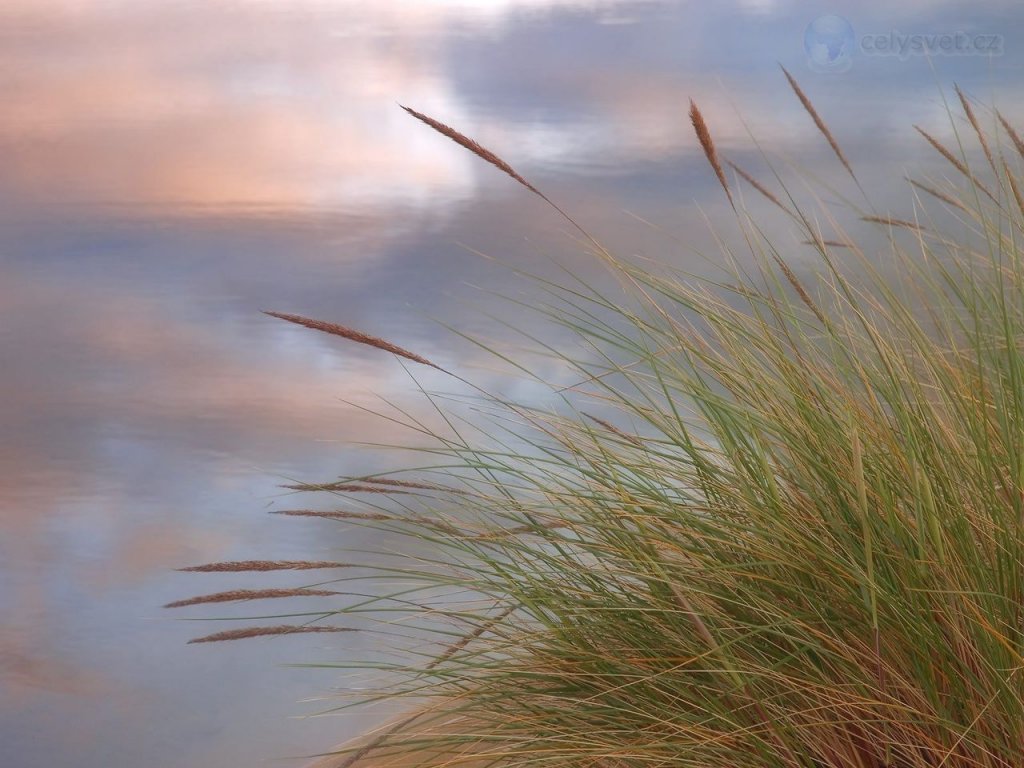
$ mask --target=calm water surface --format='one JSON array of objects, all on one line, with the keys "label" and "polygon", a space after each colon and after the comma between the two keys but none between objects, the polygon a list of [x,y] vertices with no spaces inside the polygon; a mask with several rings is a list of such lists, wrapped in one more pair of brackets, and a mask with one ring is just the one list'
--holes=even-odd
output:
[{"label": "calm water surface", "polygon": [[[715,254],[703,218],[727,224],[721,194],[698,152],[685,116],[689,96],[700,104],[722,151],[765,174],[739,114],[768,149],[804,168],[841,178],[830,155],[779,74],[779,61],[796,74],[842,142],[877,205],[913,215],[900,179],[909,168],[941,178],[945,171],[913,135],[912,122],[953,140],[938,88],[958,82],[983,105],[996,99],[1005,114],[1024,126],[1024,11],[1016,1],[806,2],[739,0],[711,3],[546,0],[192,3],[66,0],[6,0],[0,7],[0,701],[0,764],[12,768],[141,766],[179,768],[291,765],[359,731],[384,713],[313,718],[359,682],[334,671],[289,668],[287,663],[337,661],[370,654],[377,639],[361,633],[187,646],[189,638],[231,625],[177,620],[159,606],[178,597],[249,585],[247,579],[175,573],[174,568],[217,559],[338,558],[342,549],[373,550],[387,545],[349,527],[269,517],[267,511],[296,504],[277,487],[285,477],[314,481],[371,470],[380,457],[351,447],[352,441],[399,442],[409,437],[361,411],[383,396],[416,412],[424,407],[406,371],[392,359],[269,319],[259,309],[276,309],[342,322],[389,338],[493,387],[513,388],[478,351],[438,329],[439,320],[510,346],[486,290],[529,294],[529,286],[471,251],[485,251],[507,265],[546,272],[554,261],[595,281],[600,275],[561,220],[501,175],[407,117],[396,104],[408,104],[450,123],[497,150],[619,252],[703,269],[698,253]],[[825,13],[842,14],[859,33],[999,33],[1004,45],[1000,56],[856,56],[844,75],[811,71],[801,41],[808,22]],[[223,610],[179,614],[191,618],[245,614]],[[502,309],[504,319],[527,325],[532,319]]]}]

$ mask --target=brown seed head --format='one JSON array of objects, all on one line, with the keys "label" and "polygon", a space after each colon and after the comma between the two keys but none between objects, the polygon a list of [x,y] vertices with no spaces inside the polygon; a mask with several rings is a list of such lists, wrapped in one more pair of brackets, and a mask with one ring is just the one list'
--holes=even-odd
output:
[{"label": "brown seed head", "polygon": [[340,337],[385,351],[414,362],[429,366],[439,370],[444,370],[434,363],[419,355],[384,340],[351,328],[328,322],[316,320],[293,314],[270,311],[264,311],[264,314],[309,328]]},{"label": "brown seed head", "polygon": [[836,156],[853,179],[857,180],[851,166],[831,132],[814,107],[812,103],[793,76],[788,71],[785,67],[781,67],[784,74],[788,81],[790,86],[806,111],[812,119],[819,131],[827,141]]},{"label": "brown seed head", "polygon": [[976,178],[970,171],[966,165],[934,137],[919,126],[914,125],[915,130],[925,138],[934,149],[938,152],[966,178],[987,196],[994,201],[998,202],[994,196],[981,181]]},{"label": "brown seed head", "polygon": [[300,626],[282,625],[267,627],[256,627],[225,631],[190,640],[189,644],[224,641],[266,636],[307,633],[325,633],[359,631],[352,628],[333,627],[312,625],[308,626]]},{"label": "brown seed head", "polygon": [[341,510],[326,511],[302,509],[294,510],[273,510],[271,514],[287,516],[312,517],[318,517],[334,519],[342,519],[372,521],[381,521],[396,520],[394,516],[382,513],[373,513],[353,512]]},{"label": "brown seed head", "polygon": [[232,561],[218,562],[178,569],[182,572],[197,572],[201,573],[214,572],[245,572],[287,570],[301,570],[347,568],[352,566],[347,563],[324,561],[280,561],[251,560],[247,561]]},{"label": "brown seed head", "polygon": [[690,98],[690,105],[689,116],[700,145],[709,164],[712,168],[729,201],[730,205],[735,209],[735,205],[712,138],[703,116],[694,101]]},{"label": "brown seed head", "polygon": [[295,588],[293,589],[234,590],[195,597],[166,604],[164,608],[175,608],[203,604],[229,602],[246,600],[269,599],[292,597],[329,596],[339,594],[333,591],[314,589]]},{"label": "brown seed head", "polygon": [[426,124],[439,133],[445,136],[505,173],[532,192],[542,197],[541,193],[504,160],[472,139],[459,132],[453,128],[411,108],[400,105],[407,113]]},{"label": "brown seed head", "polygon": [[997,109],[996,114],[999,121],[1002,126],[1007,133],[1019,154],[1024,158],[1024,141],[1013,127]]},{"label": "brown seed head", "polygon": [[965,95],[957,84],[955,90],[964,111],[965,115],[975,132],[988,162],[993,171],[998,173],[995,163],[986,138],[975,115],[973,108]]}]

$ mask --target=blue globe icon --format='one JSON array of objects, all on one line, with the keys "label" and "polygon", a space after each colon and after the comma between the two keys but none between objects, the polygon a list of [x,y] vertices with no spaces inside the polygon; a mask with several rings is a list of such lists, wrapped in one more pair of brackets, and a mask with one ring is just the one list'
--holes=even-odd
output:
[{"label": "blue globe icon", "polygon": [[826,15],[817,18],[808,25],[804,34],[804,44],[809,66],[814,70],[820,72],[844,72],[849,70],[853,62],[852,58],[855,46],[854,30],[848,20],[840,16]]}]

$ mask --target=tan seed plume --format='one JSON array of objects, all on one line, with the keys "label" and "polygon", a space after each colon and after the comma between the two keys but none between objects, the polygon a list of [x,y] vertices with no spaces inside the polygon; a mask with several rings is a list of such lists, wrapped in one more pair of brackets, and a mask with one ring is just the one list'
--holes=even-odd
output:
[{"label": "tan seed plume", "polygon": [[703,116],[694,101],[690,99],[689,116],[701,147],[706,158],[713,170],[728,199],[731,206],[736,208],[711,135]]},{"label": "tan seed plume", "polygon": [[296,588],[292,589],[235,590],[194,597],[166,604],[164,608],[176,608],[202,604],[264,599],[270,599],[294,597],[331,596],[339,593],[332,591],[315,589]]},{"label": "tan seed plume", "polygon": [[779,199],[752,176],[734,162],[727,160],[728,165],[742,178],[763,196],[778,207],[784,211],[787,215],[795,216]]},{"label": "tan seed plume", "polygon": [[326,511],[302,509],[294,510],[275,510],[270,512],[273,514],[287,516],[314,517],[319,517],[333,519],[339,519],[373,521],[381,521],[396,520],[394,516],[382,513],[374,513],[352,512],[339,510],[333,511]]},{"label": "tan seed plume", "polygon": [[958,158],[940,142],[918,125],[914,125],[914,128],[951,164],[964,176],[970,177],[969,171],[959,158]]},{"label": "tan seed plume", "polygon": [[807,245],[822,246],[826,246],[840,248],[851,248],[852,246],[848,243],[842,241],[832,240],[804,240],[800,243]]},{"label": "tan seed plume", "polygon": [[508,175],[543,200],[591,243],[599,253],[607,257],[611,256],[601,243],[561,207],[530,183],[505,161],[496,154],[453,128],[411,108],[402,106],[403,110],[414,117]]},{"label": "tan seed plume", "polygon": [[852,178],[857,180],[850,164],[841,149],[838,143],[824,121],[817,112],[809,98],[804,92],[798,83],[785,67],[780,66],[790,86],[806,111],[812,119],[819,131],[827,141],[836,156]]},{"label": "tan seed plume", "polygon": [[966,96],[960,88],[959,85],[955,85],[955,91],[959,99],[965,114],[976,134],[988,162],[994,173],[998,173],[997,168],[995,163],[986,138],[982,130],[971,105]]},{"label": "tan seed plume", "polygon": [[1002,126],[1007,133],[1019,154],[1024,158],[1024,141],[1013,127],[997,109],[996,112],[997,117]]},{"label": "tan seed plume", "polygon": [[912,186],[949,205],[965,212],[969,210],[960,202],[951,196],[947,195],[936,189],[913,179],[907,178],[907,180]]},{"label": "tan seed plume", "polygon": [[426,518],[419,516],[406,517],[379,513],[367,513],[343,511],[296,510],[272,511],[271,513],[285,516],[308,517],[339,520],[368,521],[377,521],[395,523],[413,523],[424,528],[430,528],[454,536],[461,536],[462,532],[456,527],[449,523],[439,519]]},{"label": "tan seed plume", "polygon": [[876,216],[862,216],[861,220],[867,222],[880,224],[893,227],[923,231],[925,228],[921,225],[911,221],[888,217]]},{"label": "tan seed plume", "polygon": [[411,108],[399,105],[409,114],[479,157],[505,173],[535,194],[545,199],[543,194],[523,177],[510,165],[496,154],[485,148],[477,142],[445,124]]},{"label": "tan seed plume", "polygon": [[176,569],[182,572],[195,572],[199,573],[218,572],[261,572],[283,570],[303,570],[349,568],[352,564],[327,561],[284,561],[251,560],[247,561],[224,561]]},{"label": "tan seed plume", "polygon": [[313,492],[336,492],[340,491],[378,493],[404,493],[403,489],[410,491],[416,490],[435,491],[461,495],[465,495],[467,491],[438,484],[398,480],[386,478],[364,478],[357,481],[341,481],[317,484],[313,483],[301,483],[281,485],[280,487],[289,490]]},{"label": "tan seed plume", "polygon": [[1022,198],[1021,191],[1015,177],[1005,160],[1003,160],[1003,166],[1012,194],[1020,212],[1024,217],[1024,198]]},{"label": "tan seed plume", "polygon": [[307,484],[287,484],[280,487],[291,490],[304,491],[341,492],[391,494],[401,494],[409,492],[398,489],[358,483],[335,482],[321,485]]},{"label": "tan seed plume", "polygon": [[388,478],[365,478],[361,482],[404,488],[424,490],[432,490],[457,493],[464,493],[461,490],[438,484],[418,482],[416,481],[406,481]]},{"label": "tan seed plume", "polygon": [[309,328],[340,337],[385,351],[414,362],[428,366],[444,372],[443,368],[421,356],[384,340],[351,328],[328,322],[316,320],[293,314],[270,311],[264,311],[264,314]]},{"label": "tan seed plume", "polygon": [[530,525],[521,525],[485,533],[475,534],[466,536],[460,535],[460,538],[483,541],[497,540],[501,540],[511,536],[517,536],[525,534],[539,534],[543,531],[549,531],[565,529],[572,527],[572,523],[568,521],[554,521],[554,522]]},{"label": "tan seed plume", "polygon": [[349,628],[322,626],[303,626],[281,625],[282,626],[256,627],[224,631],[190,640],[188,644],[226,641],[266,636],[308,633],[329,633],[359,631],[353,628]]},{"label": "tan seed plume", "polygon": [[581,412],[583,416],[596,423],[608,431],[616,435],[626,441],[641,448],[643,444],[640,439],[633,435],[628,434],[609,422],[605,420],[585,412]]},{"label": "tan seed plume", "polygon": [[818,307],[790,267],[781,257],[773,253],[772,257],[780,268],[788,281],[804,304],[811,310],[821,324],[827,327],[828,323],[823,313]]},{"label": "tan seed plume", "polygon": [[966,178],[992,200],[998,202],[985,185],[972,174],[965,164],[935,138],[919,126],[914,125],[915,130],[925,138],[934,149],[938,152]]}]

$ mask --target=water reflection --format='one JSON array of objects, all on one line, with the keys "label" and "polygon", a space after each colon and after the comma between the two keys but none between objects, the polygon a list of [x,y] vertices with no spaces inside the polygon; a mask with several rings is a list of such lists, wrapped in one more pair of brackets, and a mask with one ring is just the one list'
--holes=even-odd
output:
[{"label": "water reflection", "polygon": [[[722,222],[723,201],[686,124],[687,97],[697,98],[722,151],[769,178],[746,126],[785,164],[828,175],[835,162],[779,76],[777,61],[796,73],[841,140],[876,204],[906,215],[909,199],[897,183],[905,166],[942,176],[909,124],[953,137],[936,85],[958,81],[983,104],[994,94],[1006,116],[1022,124],[1019,38],[1024,17],[1015,3],[913,2],[894,8],[870,1],[849,12],[857,30],[997,30],[1007,41],[1001,58],[858,59],[848,75],[820,76],[806,69],[800,36],[817,7],[780,0],[722,3],[513,0],[184,4],[7,0],[0,9],[0,358],[0,610],[0,738],[9,765],[227,766],[322,750],[379,715],[296,721],[285,718],[324,707],[294,703],[346,683],[325,673],[273,667],[283,661],[336,660],[372,648],[373,640],[354,635],[188,647],[184,640],[211,627],[170,621],[158,607],[173,599],[228,585],[170,569],[207,560],[260,557],[337,558],[340,547],[380,545],[350,528],[266,517],[262,512],[290,503],[276,486],[282,478],[317,480],[371,469],[381,456],[347,448],[350,441],[401,442],[409,437],[360,410],[379,406],[378,396],[419,409],[408,372],[392,360],[263,317],[260,308],[299,312],[365,328],[495,386],[512,387],[477,350],[439,333],[432,317],[511,345],[500,323],[472,309],[495,307],[474,285],[513,293],[530,289],[462,246],[480,249],[519,268],[551,272],[553,260],[594,281],[601,275],[558,218],[499,174],[406,117],[396,101],[432,113],[499,151],[620,252],[700,266],[693,252],[715,253],[703,217]],[[423,373],[428,388],[451,385]],[[504,320],[531,322],[507,309]]]}]

